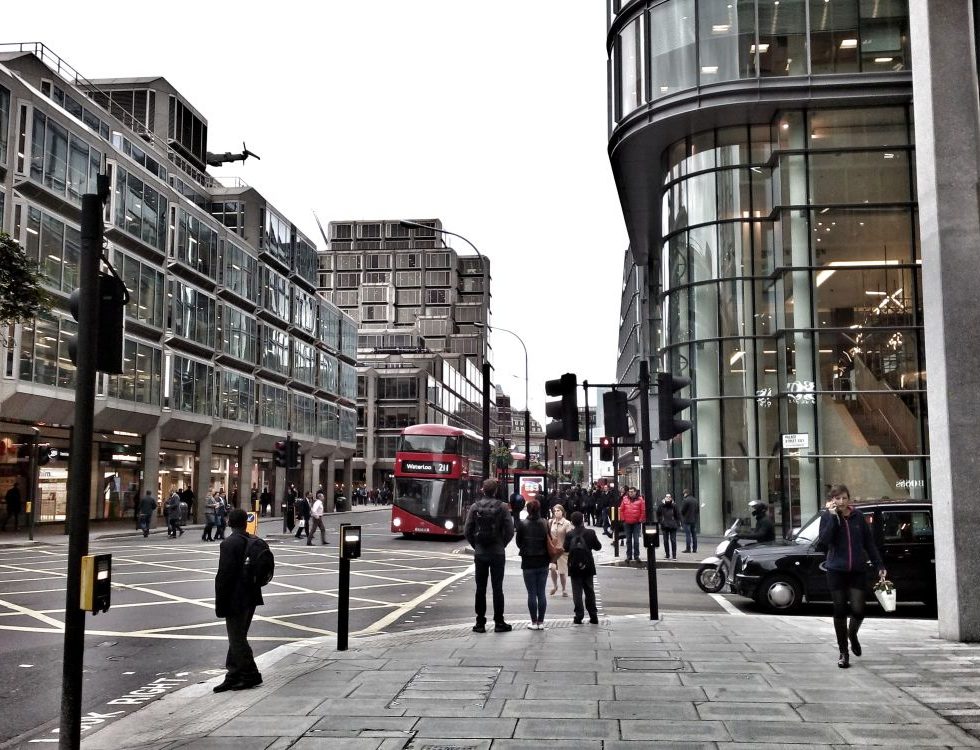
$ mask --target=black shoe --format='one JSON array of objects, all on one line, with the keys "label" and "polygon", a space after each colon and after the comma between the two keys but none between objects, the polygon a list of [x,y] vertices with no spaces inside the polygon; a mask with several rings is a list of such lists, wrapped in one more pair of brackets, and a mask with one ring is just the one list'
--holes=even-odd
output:
[{"label": "black shoe", "polygon": [[687,549],[683,550],[683,553],[691,553],[691,551],[690,549]]},{"label": "black shoe", "polygon": [[583,619],[581,618],[574,618],[573,620],[573,624],[578,625],[584,624],[583,623]]},{"label": "black shoe", "polygon": [[849,668],[849,656],[846,651],[841,653],[838,662],[838,667],[844,669]]},{"label": "black shoe", "polygon": [[143,534],[144,538],[148,537],[148,531],[144,531]]},{"label": "black shoe", "polygon": [[256,687],[263,682],[261,675],[257,675],[254,677],[244,678],[239,682],[230,688],[232,690],[244,690]]},{"label": "black shoe", "polygon": [[306,544],[306,546],[313,546],[311,541],[308,540]]},{"label": "black shoe", "polygon": [[476,633],[486,633],[486,628],[484,623],[478,623],[473,626],[472,631]]},{"label": "black shoe", "polygon": [[509,632],[513,629],[511,625],[505,622],[501,621],[502,622],[496,622],[494,628],[494,632]]},{"label": "black shoe", "polygon": [[230,679],[226,678],[222,683],[213,688],[213,693],[221,693],[229,690],[240,689],[241,681],[234,679]]},{"label": "black shoe", "polygon": [[599,622],[600,621],[596,618],[590,618],[589,623],[592,624],[598,624]]},{"label": "black shoe", "polygon": [[856,657],[860,657],[862,654],[862,648],[859,642],[856,634],[849,635],[849,639],[851,647],[851,650]]}]

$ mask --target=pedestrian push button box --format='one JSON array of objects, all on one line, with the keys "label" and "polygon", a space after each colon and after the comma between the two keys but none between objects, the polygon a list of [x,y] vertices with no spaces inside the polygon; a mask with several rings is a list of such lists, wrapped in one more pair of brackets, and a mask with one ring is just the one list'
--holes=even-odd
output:
[{"label": "pedestrian push button box", "polygon": [[643,539],[644,547],[649,548],[655,548],[659,546],[659,524],[655,522],[653,523],[644,523],[643,528]]},{"label": "pedestrian push button box", "polygon": [[82,557],[81,574],[81,586],[80,609],[96,614],[108,611],[111,599],[111,554],[102,554],[98,555],[90,555]]},{"label": "pedestrian push button box", "polygon": [[349,525],[342,525],[340,528],[340,555],[341,559],[355,559],[361,557],[361,526]]}]

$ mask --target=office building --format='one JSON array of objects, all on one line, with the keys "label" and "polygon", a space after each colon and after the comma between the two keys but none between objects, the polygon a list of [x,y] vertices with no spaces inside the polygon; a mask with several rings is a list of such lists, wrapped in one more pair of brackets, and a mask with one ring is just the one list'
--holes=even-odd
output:
[{"label": "office building", "polygon": [[[303,489],[323,484],[332,499],[336,460],[345,461],[341,477],[350,483],[355,438],[356,332],[355,322],[316,292],[317,256],[314,244],[257,190],[237,181],[224,184],[208,173],[207,119],[163,77],[88,80],[42,45],[0,45],[0,218],[3,227],[40,265],[53,305],[50,313],[9,329],[0,343],[0,436],[7,446],[25,442],[33,433],[56,449],[56,458],[41,469],[36,519],[48,522],[65,518],[68,447],[74,411],[74,368],[66,348],[77,327],[68,310],[68,297],[78,283],[80,201],[83,193],[95,192],[96,174],[107,173],[112,189],[105,211],[106,256],[128,288],[123,374],[97,376],[91,518],[111,518],[132,512],[134,501],[147,489],[159,498],[173,487],[191,487],[198,497],[217,487],[248,502],[250,486],[267,486],[280,498],[287,479]],[[272,465],[272,449],[290,432],[301,443],[302,467],[289,473]],[[27,492],[26,467],[8,450],[0,458],[0,493],[16,481]]]}]

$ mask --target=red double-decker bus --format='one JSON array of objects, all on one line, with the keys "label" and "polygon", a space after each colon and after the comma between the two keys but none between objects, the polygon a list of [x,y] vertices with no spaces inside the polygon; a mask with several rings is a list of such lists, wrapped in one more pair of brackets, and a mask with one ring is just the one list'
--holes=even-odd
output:
[{"label": "red double-decker bus", "polygon": [[481,474],[482,442],[474,431],[436,424],[422,424],[404,428],[395,457],[393,501],[391,531],[410,537],[416,535],[462,536],[464,523],[469,506],[478,496]]}]

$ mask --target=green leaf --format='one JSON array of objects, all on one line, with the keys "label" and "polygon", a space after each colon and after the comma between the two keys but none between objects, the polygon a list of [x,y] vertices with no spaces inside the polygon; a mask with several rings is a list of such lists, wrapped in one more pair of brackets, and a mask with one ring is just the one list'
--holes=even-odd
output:
[{"label": "green leaf", "polygon": [[52,301],[43,288],[42,276],[37,263],[29,259],[19,243],[5,233],[0,232],[0,324],[6,326],[14,323],[25,322],[50,309]]}]

